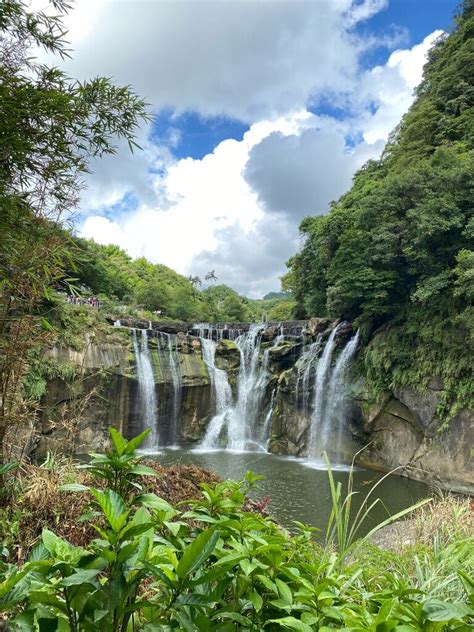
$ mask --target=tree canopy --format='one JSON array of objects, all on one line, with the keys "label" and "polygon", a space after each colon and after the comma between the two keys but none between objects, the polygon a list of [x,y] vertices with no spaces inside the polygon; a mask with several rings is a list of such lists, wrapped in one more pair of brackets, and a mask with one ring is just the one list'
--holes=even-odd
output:
[{"label": "tree canopy", "polygon": [[31,347],[44,335],[47,322],[43,306],[71,263],[72,256],[67,235],[60,227],[65,211],[71,211],[77,204],[84,174],[91,159],[115,152],[116,138],[125,138],[132,148],[135,144],[134,137],[141,120],[147,117],[145,103],[128,87],[118,87],[102,76],[83,83],[73,79],[57,68],[38,63],[31,55],[32,48],[39,46],[60,57],[68,56],[61,17],[69,8],[65,0],[52,0],[51,5],[59,14],[55,16],[43,11],[31,12],[23,0],[4,0],[0,5],[0,356],[0,464],[4,433],[20,413],[18,394]]},{"label": "tree canopy", "polygon": [[355,320],[368,337],[382,327],[389,327],[392,337],[389,351],[371,348],[366,358],[381,388],[408,383],[420,387],[429,375],[439,373],[452,385],[451,399],[465,401],[472,382],[466,355],[466,340],[472,337],[473,317],[471,304],[474,278],[472,253],[474,192],[474,3],[465,1],[453,33],[439,39],[430,52],[423,79],[417,90],[415,102],[392,135],[380,160],[369,161],[355,176],[352,188],[334,204],[327,215],[306,218],[299,227],[305,240],[302,249],[290,259],[283,285],[295,294],[297,316],[331,316]]}]

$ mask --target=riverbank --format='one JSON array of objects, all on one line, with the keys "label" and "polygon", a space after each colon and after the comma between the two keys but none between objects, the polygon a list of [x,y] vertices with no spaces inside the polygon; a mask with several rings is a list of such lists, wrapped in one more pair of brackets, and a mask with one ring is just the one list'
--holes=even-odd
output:
[{"label": "riverbank", "polygon": [[[436,622],[438,631],[460,630],[474,622],[474,611],[469,605],[469,577],[474,571],[474,544],[471,507],[466,499],[448,497],[414,509],[409,523],[416,540],[407,542],[389,535],[390,545],[377,546],[370,533],[361,539],[357,530],[360,516],[346,513],[349,506],[331,472],[327,473],[333,510],[325,537],[318,541],[312,528],[298,523],[291,534],[261,512],[267,499],[252,504],[246,499],[258,482],[258,476],[249,473],[239,482],[223,481],[205,469],[181,463],[168,468],[140,458],[119,435],[114,435],[115,449],[105,455],[94,455],[86,470],[69,462],[50,460],[41,467],[28,466],[9,481],[0,523],[18,531],[2,538],[3,555],[0,559],[0,616],[13,632],[23,619],[57,621],[63,630],[93,629],[99,619],[107,631],[131,611],[135,627],[146,630],[151,620],[160,631],[175,622],[174,629],[208,630],[233,620],[232,630],[291,629],[307,632],[322,628],[366,629],[372,625],[391,624],[422,631]],[[118,577],[123,584],[126,600],[113,591]],[[101,605],[117,602],[109,611]]]}]

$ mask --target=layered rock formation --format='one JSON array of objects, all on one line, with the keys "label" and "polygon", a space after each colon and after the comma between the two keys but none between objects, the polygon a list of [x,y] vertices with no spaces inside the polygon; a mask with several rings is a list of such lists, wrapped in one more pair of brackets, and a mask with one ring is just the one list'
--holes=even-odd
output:
[{"label": "layered rock formation", "polygon": [[451,490],[470,493],[474,493],[474,418],[472,411],[462,410],[451,419],[447,428],[440,429],[441,423],[436,413],[442,394],[443,387],[438,378],[431,378],[428,382],[428,389],[423,393],[416,393],[409,389],[400,389],[387,395],[382,402],[376,403],[365,400],[362,407],[364,413],[361,417],[362,430],[369,447],[361,454],[358,460],[359,464],[385,471],[400,468],[399,472],[409,477]]},{"label": "layered rock formation", "polygon": [[[473,417],[470,411],[460,411],[442,433],[436,411],[444,386],[434,378],[430,380],[426,392],[419,394],[406,389],[385,395],[380,402],[370,401],[364,390],[363,379],[359,376],[344,396],[353,400],[354,405],[345,407],[344,432],[350,438],[353,448],[368,445],[358,458],[359,464],[387,471],[398,467],[398,473],[457,490],[468,491],[474,489],[474,478],[472,465]],[[51,378],[43,403],[37,455],[44,456],[47,451],[70,449],[78,454],[107,447],[109,426],[113,425],[130,437],[143,429],[143,416],[138,403],[138,377],[129,328],[111,327],[108,335],[100,339],[85,334],[82,350],[64,347],[51,350],[49,356],[55,363],[77,367],[72,376]],[[201,441],[215,412],[215,394],[209,369],[203,359],[200,333],[215,340],[215,367],[225,372],[235,400],[241,368],[241,350],[232,339],[242,332],[248,331],[249,324],[215,327],[206,332],[187,323],[174,325],[123,320],[122,324],[146,328],[158,404],[161,436],[165,443],[170,443],[169,421],[178,414],[176,441],[180,444],[194,444]],[[282,324],[268,323],[259,333],[260,363],[266,362],[266,379],[260,400],[261,414],[269,423],[268,448],[271,452],[304,456],[308,453],[315,394],[315,372],[328,339],[337,324],[326,318]],[[351,324],[339,324],[335,340],[334,359],[353,334]]]}]

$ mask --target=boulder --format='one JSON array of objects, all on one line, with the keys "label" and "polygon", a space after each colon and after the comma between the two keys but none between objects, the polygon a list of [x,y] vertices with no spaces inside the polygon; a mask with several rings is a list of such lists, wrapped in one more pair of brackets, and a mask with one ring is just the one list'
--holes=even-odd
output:
[{"label": "boulder", "polygon": [[220,340],[216,346],[215,360],[217,368],[227,371],[227,372],[239,369],[241,360],[241,356],[240,351],[235,342],[228,340]]}]

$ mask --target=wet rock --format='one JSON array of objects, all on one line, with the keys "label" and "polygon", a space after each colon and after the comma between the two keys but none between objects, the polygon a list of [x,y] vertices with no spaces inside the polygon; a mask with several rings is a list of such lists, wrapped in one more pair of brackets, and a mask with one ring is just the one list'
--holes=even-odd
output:
[{"label": "wet rock", "polygon": [[435,376],[430,378],[427,385],[428,389],[435,391],[440,391],[444,390],[444,384],[442,379],[438,376]]},{"label": "wet rock", "polygon": [[332,325],[336,322],[328,318],[316,318],[309,320],[306,328],[306,332],[311,336],[315,336],[319,333],[321,333],[325,331]]},{"label": "wet rock", "polygon": [[186,354],[201,354],[201,342],[199,338],[198,338],[181,333],[177,334],[177,348],[179,353]]},{"label": "wet rock", "polygon": [[229,340],[220,340],[217,345],[216,349],[215,358],[217,368],[227,371],[234,371],[239,369],[241,360],[240,350],[234,342]]}]

